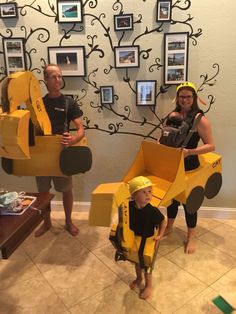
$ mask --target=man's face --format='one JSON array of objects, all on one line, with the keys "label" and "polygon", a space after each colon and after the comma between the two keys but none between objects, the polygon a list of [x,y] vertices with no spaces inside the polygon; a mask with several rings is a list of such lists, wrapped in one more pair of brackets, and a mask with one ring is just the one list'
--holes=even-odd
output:
[{"label": "man's face", "polygon": [[54,66],[49,66],[47,69],[47,76],[45,79],[46,84],[48,89],[48,91],[60,91],[60,90],[62,86],[62,75],[61,71],[58,67]]}]

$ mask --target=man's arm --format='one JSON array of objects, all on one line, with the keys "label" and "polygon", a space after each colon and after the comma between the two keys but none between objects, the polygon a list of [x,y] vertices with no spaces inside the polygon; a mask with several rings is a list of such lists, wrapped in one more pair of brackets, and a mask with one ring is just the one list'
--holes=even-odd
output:
[{"label": "man's arm", "polygon": [[76,132],[75,134],[72,134],[68,132],[63,133],[63,135],[61,139],[61,144],[66,146],[70,146],[75,144],[81,140],[85,135],[84,128],[82,122],[80,118],[77,118],[73,120],[73,122],[77,131]]}]

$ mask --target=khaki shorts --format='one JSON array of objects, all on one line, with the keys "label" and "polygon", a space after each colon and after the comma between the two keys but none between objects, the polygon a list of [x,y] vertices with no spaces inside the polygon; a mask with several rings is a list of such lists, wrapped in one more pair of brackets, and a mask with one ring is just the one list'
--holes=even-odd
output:
[{"label": "khaki shorts", "polygon": [[72,181],[72,176],[64,177],[55,177],[39,176],[41,177],[36,177],[36,182],[38,190],[39,193],[48,192],[49,192],[52,187],[52,185],[51,183],[53,182],[54,189],[58,192],[66,192],[70,190],[72,190],[73,186]]}]

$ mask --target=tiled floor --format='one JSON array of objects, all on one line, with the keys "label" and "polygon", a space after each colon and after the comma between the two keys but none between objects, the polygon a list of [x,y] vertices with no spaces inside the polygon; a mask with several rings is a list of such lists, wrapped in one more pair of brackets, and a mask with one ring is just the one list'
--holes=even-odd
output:
[{"label": "tiled floor", "polygon": [[201,313],[222,313],[212,302],[213,298],[219,295],[223,296],[228,300],[236,300],[236,220],[223,220],[200,218],[198,225],[198,245],[197,252],[191,256],[183,253],[183,244],[186,234],[185,222],[182,217],[177,218],[173,233],[164,239],[160,245],[158,257],[153,275],[154,290],[151,298],[146,301],[139,299],[138,292],[130,290],[129,283],[134,277],[134,267],[130,262],[114,262],[114,250],[108,239],[110,228],[94,227],[88,226],[88,212],[73,213],[75,223],[79,226],[80,232],[77,237],[72,237],[63,229],[64,215],[62,211],[53,211],[53,228],[42,237],[36,239],[32,234],[9,259],[0,261],[0,314],[17,313],[32,314],[87,313],[113,313],[140,313],[144,314],[161,313],[196,314]]}]

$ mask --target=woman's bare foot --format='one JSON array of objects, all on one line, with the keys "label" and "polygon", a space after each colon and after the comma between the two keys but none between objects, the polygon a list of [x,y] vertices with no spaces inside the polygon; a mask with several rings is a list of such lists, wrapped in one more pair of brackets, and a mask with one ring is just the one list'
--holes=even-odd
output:
[{"label": "woman's bare foot", "polygon": [[194,236],[193,238],[189,238],[185,244],[185,253],[188,254],[193,254],[196,250],[196,239]]},{"label": "woman's bare foot", "polygon": [[65,231],[66,230],[73,236],[77,236],[79,232],[78,228],[71,222],[70,223],[66,223],[65,227]]},{"label": "woman's bare foot", "polygon": [[184,250],[186,254],[191,254],[195,252],[196,248],[196,228],[188,228],[188,232],[187,241],[185,244],[185,250]]},{"label": "woman's bare foot", "polygon": [[51,221],[49,222],[43,222],[43,224],[35,231],[34,235],[35,237],[39,237],[41,236],[49,230],[52,226]]},{"label": "woman's bare foot", "polygon": [[142,279],[140,278],[136,278],[135,280],[131,282],[130,287],[132,290],[136,288],[137,287],[139,287],[142,281]]},{"label": "woman's bare foot", "polygon": [[152,292],[152,288],[150,287],[145,287],[141,292],[139,296],[140,298],[145,300],[151,296]]}]

